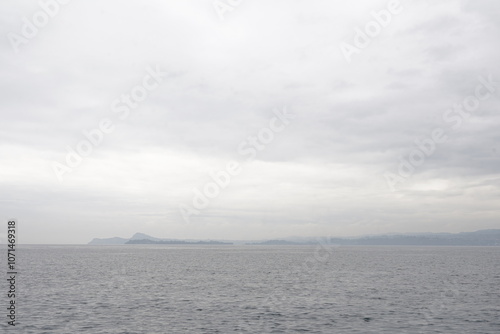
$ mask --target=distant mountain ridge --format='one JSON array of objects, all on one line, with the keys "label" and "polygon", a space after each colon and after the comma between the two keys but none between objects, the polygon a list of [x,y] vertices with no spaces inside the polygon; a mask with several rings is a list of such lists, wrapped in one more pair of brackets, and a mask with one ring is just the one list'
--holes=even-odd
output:
[{"label": "distant mountain ridge", "polygon": [[141,233],[136,233],[129,239],[116,237],[112,238],[95,238],[87,244],[92,245],[109,245],[132,244],[215,244],[217,245],[234,243],[252,245],[310,245],[317,244],[319,239],[331,245],[382,245],[401,245],[424,246],[500,246],[500,229],[491,229],[472,232],[450,233],[422,233],[390,234],[345,238],[336,237],[332,238],[288,238],[258,241],[252,242],[232,241],[196,240],[186,240],[157,238]]},{"label": "distant mountain ridge", "polygon": [[220,244],[218,245],[227,244],[232,244],[231,242],[227,242],[210,240],[183,240],[168,238],[159,238],[155,237],[139,232],[134,234],[131,238],[122,238],[118,237],[108,238],[95,238],[87,244],[92,245],[112,245],[135,244]]},{"label": "distant mountain ridge", "polygon": [[[111,238],[95,238],[91,240],[88,244],[91,245],[115,245],[124,244],[130,240],[137,239],[145,239],[141,236],[148,236],[144,234],[140,233],[136,233],[130,238],[113,237]],[[153,237],[148,237],[151,238],[154,239]]]}]

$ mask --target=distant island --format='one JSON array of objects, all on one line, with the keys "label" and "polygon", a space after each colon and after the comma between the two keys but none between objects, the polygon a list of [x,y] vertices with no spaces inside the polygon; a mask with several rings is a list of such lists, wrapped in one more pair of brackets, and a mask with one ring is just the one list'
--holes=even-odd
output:
[{"label": "distant island", "polygon": [[94,238],[88,245],[162,244],[163,245],[230,245],[234,244],[257,245],[313,245],[317,244],[319,239],[323,243],[341,246],[414,246],[500,246],[500,229],[491,229],[489,230],[481,230],[473,232],[446,233],[391,234],[344,238],[337,237],[331,238],[308,238],[292,237],[280,239],[253,241],[240,241],[189,240],[165,239],[152,237],[142,233],[136,233],[130,239],[116,237],[112,238]]},{"label": "distant island", "polygon": [[141,239],[139,240],[129,240],[124,244],[157,244],[180,245],[232,245],[233,243],[217,241],[200,241],[192,242],[194,241],[174,240],[158,240],[158,241],[147,239]]},{"label": "distant island", "polygon": [[87,244],[92,245],[113,245],[136,244],[154,244],[177,245],[231,245],[234,243],[225,241],[203,240],[190,240],[168,239],[158,238],[154,237],[141,233],[136,233],[130,239],[116,237],[110,238],[95,238]]},{"label": "distant island", "polygon": [[332,237],[334,238],[292,238],[280,240],[271,240],[255,243],[246,243],[249,245],[313,245],[318,243],[318,240],[331,245],[344,246],[439,246],[500,246],[500,229],[491,229],[489,230],[481,230],[473,232],[449,233],[430,233],[408,234],[379,235],[358,237],[346,238]]}]

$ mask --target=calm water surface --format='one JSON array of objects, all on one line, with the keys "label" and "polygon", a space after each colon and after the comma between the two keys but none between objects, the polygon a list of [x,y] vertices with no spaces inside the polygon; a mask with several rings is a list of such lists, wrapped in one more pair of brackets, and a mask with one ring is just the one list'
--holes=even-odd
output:
[{"label": "calm water surface", "polygon": [[[500,247],[332,247],[328,249],[314,246],[199,246],[129,245],[122,246],[21,246],[17,255],[20,271],[18,279],[18,325],[13,331],[23,333],[259,333],[500,333]],[[1,332],[6,328],[6,317],[2,315]]]}]

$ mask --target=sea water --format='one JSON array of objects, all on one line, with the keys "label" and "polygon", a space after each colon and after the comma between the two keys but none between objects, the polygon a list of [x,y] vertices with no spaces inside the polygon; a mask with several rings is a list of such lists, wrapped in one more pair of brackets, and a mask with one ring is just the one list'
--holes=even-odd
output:
[{"label": "sea water", "polygon": [[[250,246],[240,245],[218,246],[127,245],[113,246],[21,246],[17,254],[19,273],[17,277],[17,317],[15,329],[7,325],[6,306],[0,328],[28,334],[89,333],[360,333],[500,333],[500,247],[343,247],[321,246]],[[3,291],[9,289],[5,281]]]}]

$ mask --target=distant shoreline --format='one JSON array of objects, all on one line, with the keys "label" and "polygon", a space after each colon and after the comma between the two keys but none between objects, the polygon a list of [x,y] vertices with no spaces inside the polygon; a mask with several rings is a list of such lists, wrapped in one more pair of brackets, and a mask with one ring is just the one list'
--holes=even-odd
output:
[{"label": "distant shoreline", "polygon": [[101,239],[95,238],[87,244],[92,245],[156,244],[167,245],[315,245],[319,243],[324,244],[340,246],[500,246],[500,229],[492,229],[488,230],[481,230],[473,232],[451,233],[398,234],[369,236],[346,238],[335,237],[329,238],[303,238],[295,237],[267,240],[249,241],[223,240],[225,241],[213,240],[190,240],[168,239],[157,238],[141,233],[136,233],[132,237],[127,239],[118,237]]},{"label": "distant shoreline", "polygon": [[158,240],[158,241],[147,239],[140,239],[138,240],[129,240],[124,244],[155,244],[178,245],[232,245],[234,244],[229,242],[213,241],[199,241],[193,242],[181,240]]}]

